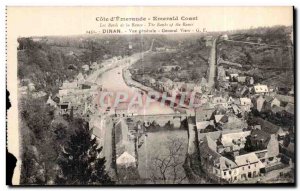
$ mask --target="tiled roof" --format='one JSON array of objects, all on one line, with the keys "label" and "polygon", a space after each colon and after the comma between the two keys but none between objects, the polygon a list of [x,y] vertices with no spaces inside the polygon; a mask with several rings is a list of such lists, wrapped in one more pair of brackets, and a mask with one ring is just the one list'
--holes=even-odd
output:
[{"label": "tiled roof", "polygon": [[221,133],[221,131],[213,131],[215,132],[203,133],[198,133],[198,137],[199,141],[204,140],[204,137],[208,135],[211,139],[215,141],[220,137]]},{"label": "tiled roof", "polygon": [[264,98],[267,102],[271,102],[274,98],[270,96],[265,96]]},{"label": "tiled roof", "polygon": [[247,127],[247,123],[244,121],[234,116],[229,116],[228,118],[228,122],[223,125],[223,129],[242,129]]},{"label": "tiled roof", "polygon": [[288,103],[285,108],[286,111],[291,114],[294,114],[294,104]]},{"label": "tiled roof", "polygon": [[197,130],[204,129],[208,126],[210,125],[210,121],[201,121],[196,123]]},{"label": "tiled roof", "polygon": [[220,159],[220,168],[221,170],[226,169],[234,168],[237,167],[237,164],[231,160],[227,158],[222,156]]},{"label": "tiled roof", "polygon": [[268,121],[258,117],[256,117],[255,119],[254,117],[254,121],[257,122],[255,123],[261,125],[261,130],[262,130],[270,134],[274,134],[278,132],[279,128],[280,127]]},{"label": "tiled roof", "polygon": [[271,109],[273,113],[277,113],[282,111],[286,109],[285,108],[275,105],[271,108]]},{"label": "tiled roof", "polygon": [[136,161],[135,157],[134,157],[127,152],[125,151],[124,153],[117,158],[116,163],[120,165],[124,164],[128,164],[136,162]]},{"label": "tiled roof", "polygon": [[260,161],[257,156],[253,151],[252,153],[244,154],[245,155],[240,155],[235,157],[235,161],[238,166],[241,166],[246,165],[250,163],[255,163],[260,162]]},{"label": "tiled roof", "polygon": [[210,138],[211,137],[206,135],[203,140],[203,141],[200,145],[200,147],[201,157],[206,158],[211,162],[217,165],[217,164],[221,165],[218,167],[222,170],[225,169],[232,168],[236,167],[236,164],[232,161],[231,160],[224,157],[220,154],[216,152],[216,148],[217,146],[215,141]]},{"label": "tiled roof", "polygon": [[234,144],[233,141],[236,140],[240,139],[241,141],[245,141],[245,139],[249,134],[250,136],[250,131],[245,131],[243,132],[238,132],[232,133],[222,134],[221,141],[224,146],[230,146]]}]

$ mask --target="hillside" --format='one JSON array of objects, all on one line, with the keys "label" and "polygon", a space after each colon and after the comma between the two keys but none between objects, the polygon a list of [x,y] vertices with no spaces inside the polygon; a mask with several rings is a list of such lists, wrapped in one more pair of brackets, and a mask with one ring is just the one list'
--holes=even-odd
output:
[{"label": "hillside", "polygon": [[[291,27],[279,27],[265,28],[261,28],[249,30],[245,30],[228,36],[230,41],[224,41],[219,44],[219,56],[224,60],[240,64],[244,67],[241,69],[250,75],[254,75],[259,82],[277,86],[293,85],[293,71],[294,67],[293,62],[293,52],[291,40]],[[244,42],[251,42],[249,43],[242,43]]]},{"label": "hillside", "polygon": [[[176,46],[170,46],[174,51],[161,51],[163,52],[156,51],[152,54],[142,59],[133,65],[130,69],[137,69],[139,74],[148,74],[156,80],[165,77],[175,81],[196,82],[194,83],[200,82],[201,78],[205,77],[208,65],[208,61],[210,49],[210,47],[206,47],[203,38],[193,38],[191,39],[187,38],[178,42]],[[169,72],[161,70],[163,66],[178,66],[181,68],[178,70],[173,70]],[[169,47],[166,45],[162,47]]]}]

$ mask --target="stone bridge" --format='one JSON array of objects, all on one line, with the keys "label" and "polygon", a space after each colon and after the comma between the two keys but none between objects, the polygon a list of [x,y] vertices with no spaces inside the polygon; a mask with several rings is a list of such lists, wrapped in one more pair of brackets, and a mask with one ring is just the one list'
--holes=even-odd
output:
[{"label": "stone bridge", "polygon": [[145,122],[146,125],[150,125],[154,121],[162,127],[163,126],[169,122],[169,123],[174,125],[174,128],[180,128],[181,124],[181,122],[187,118],[187,114],[177,113],[179,114],[175,113],[177,114],[168,114],[150,115],[136,115],[129,118],[131,118],[137,121],[139,120],[143,122]]}]

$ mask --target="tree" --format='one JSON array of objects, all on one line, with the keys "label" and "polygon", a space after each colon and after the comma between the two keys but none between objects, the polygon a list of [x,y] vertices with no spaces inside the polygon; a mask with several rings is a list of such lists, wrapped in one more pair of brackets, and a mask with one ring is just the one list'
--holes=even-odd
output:
[{"label": "tree", "polygon": [[152,165],[152,170],[150,177],[153,183],[174,184],[179,184],[186,180],[186,176],[184,171],[182,167],[184,163],[184,158],[181,153],[184,153],[184,146],[183,148],[184,143],[182,139],[176,138],[168,138],[168,140],[165,154],[158,155],[154,157]]},{"label": "tree", "polygon": [[21,157],[22,161],[21,172],[21,180],[20,180],[22,184],[47,184],[48,180],[52,180],[53,171],[53,167],[56,161],[58,154],[57,150],[55,148],[57,142],[53,140],[53,137],[51,129],[51,123],[54,117],[53,114],[53,108],[45,104],[45,100],[42,98],[38,98],[36,99],[29,97],[21,99],[20,107],[22,124],[21,132],[22,138],[22,148]]},{"label": "tree", "polygon": [[57,184],[80,185],[109,184],[113,184],[105,169],[105,163],[106,161],[104,157],[103,158],[99,157],[102,150],[102,147],[99,148],[95,138],[91,139],[91,134],[89,130],[88,124],[82,120],[74,120],[74,124],[80,126],[70,138],[65,147],[62,147],[60,156],[58,160],[58,163],[62,171],[62,176],[60,176],[56,179]]},{"label": "tree", "polygon": [[33,133],[36,138],[42,140],[46,135],[50,127],[51,122],[53,119],[53,108],[44,104],[44,100],[41,98],[36,99],[30,98],[23,98],[21,101],[21,117],[23,121]]}]

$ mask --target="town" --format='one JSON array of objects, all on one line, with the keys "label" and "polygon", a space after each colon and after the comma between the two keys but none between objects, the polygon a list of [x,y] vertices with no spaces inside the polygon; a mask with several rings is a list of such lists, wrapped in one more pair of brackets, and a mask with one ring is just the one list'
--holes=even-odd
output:
[{"label": "town", "polygon": [[[54,109],[54,119],[51,123],[77,118],[81,118],[88,122],[92,136],[103,149],[100,156],[106,159],[105,168],[111,178],[119,184],[185,184],[189,183],[200,184],[230,184],[234,183],[259,184],[275,182],[284,183],[293,181],[295,165],[295,106],[293,85],[270,83],[258,70],[270,71],[269,76],[274,70],[276,74],[278,68],[265,67],[261,65],[249,65],[250,53],[239,60],[229,59],[241,49],[265,49],[269,52],[276,51],[290,55],[293,50],[290,45],[270,46],[259,37],[231,34],[206,34],[198,41],[197,48],[193,48],[191,44],[186,45],[182,42],[166,44],[155,38],[148,39],[148,49],[128,55],[112,56],[103,55],[106,59],[102,61],[90,61],[79,68],[70,64],[67,70],[78,71],[74,78],[62,81],[56,94],[49,94],[43,91],[37,91],[33,82],[28,79],[21,79],[19,91],[22,96],[30,95],[36,98],[47,97],[46,104]],[[102,106],[98,99],[106,92],[127,92],[129,97],[114,105]],[[129,99],[134,93],[153,100],[147,105],[131,105]],[[77,53],[68,50],[68,56],[77,58]],[[129,42],[128,49],[132,50],[134,45]],[[289,32],[289,39],[293,44],[292,36]],[[191,107],[191,102],[197,103],[195,107]]]}]

